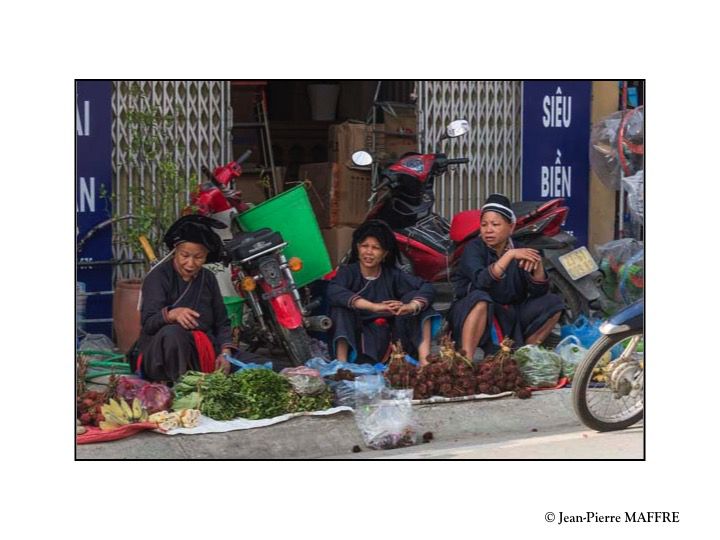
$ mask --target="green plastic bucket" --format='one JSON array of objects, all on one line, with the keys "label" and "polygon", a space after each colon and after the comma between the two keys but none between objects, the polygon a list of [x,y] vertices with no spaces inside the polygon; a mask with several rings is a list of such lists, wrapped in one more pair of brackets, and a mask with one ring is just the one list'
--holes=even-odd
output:
[{"label": "green plastic bucket", "polygon": [[232,297],[223,297],[224,304],[232,327],[236,327],[240,325],[242,321],[243,308],[245,299],[241,297],[236,296]]},{"label": "green plastic bucket", "polygon": [[239,214],[236,218],[243,231],[250,232],[265,228],[280,232],[284,240],[288,245],[283,252],[287,258],[298,257],[303,261],[303,269],[293,274],[298,287],[304,286],[328,273],[332,269],[330,259],[315,215],[307,195],[305,185],[300,185],[272,198],[249,210]]}]

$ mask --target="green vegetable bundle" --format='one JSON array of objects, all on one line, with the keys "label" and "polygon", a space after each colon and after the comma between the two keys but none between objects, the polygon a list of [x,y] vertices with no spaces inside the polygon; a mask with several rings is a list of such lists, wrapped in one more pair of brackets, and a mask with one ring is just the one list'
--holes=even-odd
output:
[{"label": "green vegetable bundle", "polygon": [[289,412],[289,404],[292,391],[292,387],[286,378],[270,370],[264,369],[247,369],[236,373],[231,376],[237,386],[237,390],[241,398],[239,416],[249,419],[271,418]]},{"label": "green vegetable bundle", "polygon": [[191,408],[199,409],[202,414],[216,420],[228,420],[239,417],[250,419],[270,418],[288,413],[322,410],[332,407],[332,394],[328,389],[318,396],[302,396],[296,393],[286,378],[268,369],[246,369],[227,376],[220,371],[209,374],[191,371],[186,373],[174,387],[175,395],[172,409]]},{"label": "green vegetable bundle", "polygon": [[542,348],[535,345],[527,345],[518,349],[515,353],[514,358],[525,381],[529,386],[536,387],[552,387],[556,385],[560,375],[562,364],[562,358],[554,352]]},{"label": "green vegetable bundle", "polygon": [[238,417],[243,402],[239,390],[239,386],[233,377],[228,377],[219,371],[207,374],[193,371],[189,371],[182,377],[174,387],[175,397],[172,408],[176,410],[183,408],[199,408],[202,414],[217,420],[228,420]]},{"label": "green vegetable bundle", "polygon": [[328,409],[332,407],[333,401],[333,395],[331,390],[327,389],[320,394],[315,396],[302,396],[295,392],[292,392],[289,403],[289,412],[309,412]]}]

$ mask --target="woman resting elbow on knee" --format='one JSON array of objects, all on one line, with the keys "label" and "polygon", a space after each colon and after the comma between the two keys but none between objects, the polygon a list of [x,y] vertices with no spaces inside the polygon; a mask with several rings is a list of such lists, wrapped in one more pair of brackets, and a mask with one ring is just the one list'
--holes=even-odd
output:
[{"label": "woman resting elbow on knee", "polygon": [[496,330],[514,340],[516,345],[541,343],[550,333],[555,324],[559,321],[564,305],[560,297],[549,292],[549,281],[543,267],[540,253],[536,250],[514,245],[511,237],[515,224],[515,216],[506,197],[498,194],[489,195],[482,209],[479,237],[468,243],[461,257],[459,265],[452,277],[456,298],[448,315],[454,338],[471,358],[479,346],[489,351],[492,347],[490,326],[497,323]]}]

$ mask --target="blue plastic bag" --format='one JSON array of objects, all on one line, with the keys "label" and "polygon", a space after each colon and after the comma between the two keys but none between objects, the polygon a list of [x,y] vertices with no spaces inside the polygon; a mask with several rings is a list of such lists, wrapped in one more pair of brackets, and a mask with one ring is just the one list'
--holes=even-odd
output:
[{"label": "blue plastic bag", "polygon": [[576,337],[584,348],[589,349],[593,344],[601,335],[599,328],[602,321],[598,319],[589,319],[583,315],[580,315],[573,324],[566,324],[561,327],[561,340],[571,335]]},{"label": "blue plastic bag", "polygon": [[251,363],[246,363],[234,358],[228,354],[224,354],[225,359],[231,364],[233,372],[237,372],[242,371],[248,369],[267,369],[272,370],[273,368],[272,362],[268,361],[263,364]]},{"label": "blue plastic bag", "polygon": [[329,362],[319,357],[308,360],[304,365],[308,367],[319,371],[322,377],[329,377],[335,375],[339,369],[344,369],[350,371],[356,375],[374,374],[378,371],[375,366],[368,364],[357,364],[350,362],[344,362],[337,360]]},{"label": "blue plastic bag", "polygon": [[[565,340],[568,336],[573,336],[578,339],[582,347],[589,350],[592,346],[602,335],[599,328],[603,321],[600,319],[589,319],[581,314],[576,320],[574,324],[567,324],[561,327],[561,340]],[[622,344],[619,344],[611,349],[613,359],[617,358],[623,351]]]}]

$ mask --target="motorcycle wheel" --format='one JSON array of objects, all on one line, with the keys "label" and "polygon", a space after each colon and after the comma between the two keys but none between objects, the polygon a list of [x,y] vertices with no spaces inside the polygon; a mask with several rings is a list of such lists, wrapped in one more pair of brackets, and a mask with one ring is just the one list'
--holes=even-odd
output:
[{"label": "motorcycle wheel", "polygon": [[550,292],[557,294],[562,298],[566,306],[564,313],[564,319],[566,323],[571,323],[575,321],[580,314],[585,313],[589,311],[584,300],[578,292],[566,281],[564,277],[554,270],[547,270],[546,272],[550,281]]},{"label": "motorcycle wheel", "polygon": [[[612,335],[604,335],[595,342],[577,368],[572,383],[572,399],[575,412],[583,423],[590,428],[599,431],[610,431],[624,429],[636,423],[642,419],[644,411],[644,359],[632,358],[639,339],[630,339],[619,357],[604,364],[603,357],[617,344],[634,337],[642,338],[644,330],[638,329]],[[598,377],[605,377],[605,381],[593,380]]]}]

